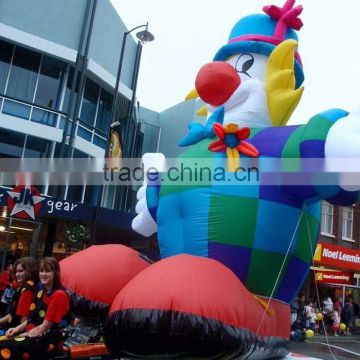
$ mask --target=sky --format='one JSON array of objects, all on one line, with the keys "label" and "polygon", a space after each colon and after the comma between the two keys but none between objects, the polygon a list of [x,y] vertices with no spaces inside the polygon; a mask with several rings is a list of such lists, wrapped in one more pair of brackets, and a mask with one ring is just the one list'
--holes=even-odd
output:
[{"label": "sky", "polygon": [[[205,64],[211,61],[218,49],[226,43],[231,29],[240,18],[249,14],[262,13],[262,6],[270,4],[282,6],[285,0],[132,0],[111,0],[128,29],[149,22],[149,30],[155,35],[155,40],[144,45],[141,62],[137,93],[137,97],[142,106],[158,111],[164,110],[182,101],[188,92],[193,89],[197,71]],[[359,19],[360,7],[360,0],[297,0],[297,4],[303,5],[304,10],[301,16],[304,26],[298,34],[299,40],[299,51],[303,61],[305,77],[303,97],[297,109],[292,116],[290,123],[306,123],[313,115],[330,108],[341,108],[350,111],[360,106],[360,23]]]}]

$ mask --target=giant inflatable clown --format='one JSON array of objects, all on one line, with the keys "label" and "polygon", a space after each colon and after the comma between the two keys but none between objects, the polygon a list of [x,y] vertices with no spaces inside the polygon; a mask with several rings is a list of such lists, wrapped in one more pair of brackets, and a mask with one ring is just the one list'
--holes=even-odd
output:
[{"label": "giant inflatable clown", "polygon": [[[107,325],[108,347],[142,354],[209,351],[206,358],[223,351],[235,358],[246,356],[266,359],[284,354],[284,340],[289,334],[289,304],[297,294],[308,272],[318,236],[320,219],[320,201],[324,200],[337,205],[351,205],[359,199],[358,188],[348,188],[340,183],[327,186],[312,184],[301,186],[273,185],[259,183],[245,186],[235,181],[230,185],[222,186],[215,182],[201,186],[150,184],[139,192],[138,216],[133,223],[134,229],[146,236],[157,231],[163,260],[149,267],[132,280],[115,299]],[[300,30],[302,23],[299,17],[303,7],[295,5],[295,0],[287,0],[282,7],[272,5],[264,7],[265,14],[252,15],[241,19],[232,29],[228,43],[217,52],[213,62],[202,67],[197,75],[195,96],[199,96],[208,106],[208,118],[206,124],[190,123],[188,134],[179,145],[190,146],[179,158],[209,158],[214,168],[218,164],[226,164],[229,174],[244,159],[317,158],[352,157],[360,154],[360,116],[336,109],[317,114],[305,125],[285,126],[301,97],[304,77],[295,30]]]}]

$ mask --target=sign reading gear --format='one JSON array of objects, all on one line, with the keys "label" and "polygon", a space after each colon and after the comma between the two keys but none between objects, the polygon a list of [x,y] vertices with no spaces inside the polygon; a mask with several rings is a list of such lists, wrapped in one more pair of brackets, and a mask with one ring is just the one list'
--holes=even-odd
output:
[{"label": "sign reading gear", "polygon": [[339,246],[328,244],[322,243],[318,243],[314,256],[314,261],[319,264],[322,265],[334,266],[343,268],[348,269],[352,271],[360,271],[360,250],[351,249]]}]

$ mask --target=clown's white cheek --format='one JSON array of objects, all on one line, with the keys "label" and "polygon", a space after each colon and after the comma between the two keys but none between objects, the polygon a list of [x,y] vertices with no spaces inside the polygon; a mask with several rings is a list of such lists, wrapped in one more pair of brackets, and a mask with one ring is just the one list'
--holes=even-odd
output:
[{"label": "clown's white cheek", "polygon": [[241,84],[237,90],[225,105],[225,111],[224,124],[231,123],[235,123],[240,126],[259,127],[267,127],[271,125],[270,123],[266,100],[266,96],[263,83],[258,80],[251,80]]}]

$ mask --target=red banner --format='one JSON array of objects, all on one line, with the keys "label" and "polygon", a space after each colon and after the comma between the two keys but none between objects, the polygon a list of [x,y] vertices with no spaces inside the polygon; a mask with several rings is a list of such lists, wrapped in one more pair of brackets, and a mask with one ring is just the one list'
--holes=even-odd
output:
[{"label": "red banner", "polygon": [[315,280],[319,283],[329,283],[333,284],[352,285],[353,283],[353,275],[352,273],[336,271],[315,271]]},{"label": "red banner", "polygon": [[315,262],[321,265],[334,266],[346,269],[353,271],[360,271],[360,250],[351,249],[339,246],[323,243],[318,243],[317,246],[314,257]]}]

